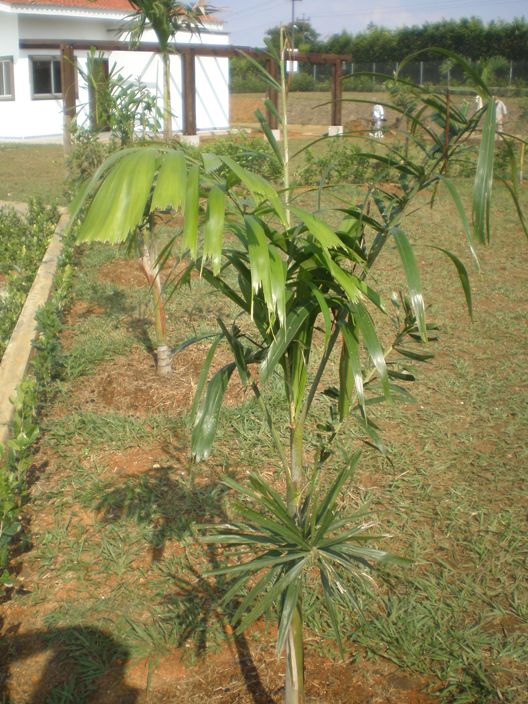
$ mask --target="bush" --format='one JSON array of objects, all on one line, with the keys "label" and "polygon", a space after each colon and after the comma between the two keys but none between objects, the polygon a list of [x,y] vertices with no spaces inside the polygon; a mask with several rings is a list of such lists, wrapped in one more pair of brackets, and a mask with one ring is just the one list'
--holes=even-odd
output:
[{"label": "bush", "polygon": [[311,149],[307,149],[305,153],[305,161],[303,165],[296,173],[295,178],[298,183],[304,185],[323,185],[330,182],[351,183],[362,183],[375,176],[380,176],[381,170],[375,165],[370,164],[369,160],[361,156],[361,149],[354,144],[347,142],[341,136],[327,140],[325,151],[317,154]]},{"label": "bush", "polygon": [[72,132],[72,149],[66,161],[67,171],[68,175],[66,180],[65,189],[66,195],[69,200],[79,189],[93,174],[115,147],[112,143],[103,143],[99,138],[98,133],[90,129],[79,127],[75,127]]},{"label": "bush", "polygon": [[243,133],[238,135],[219,138],[201,147],[202,152],[211,152],[220,156],[229,156],[240,165],[269,179],[277,179],[281,174],[281,167],[273,151],[267,142],[262,137],[252,136]]},{"label": "bush", "polygon": [[0,208],[0,273],[4,281],[3,289],[0,295],[0,360],[3,355],[38,268],[42,260],[58,219],[58,211],[56,206],[46,207],[37,199],[30,201],[27,216],[18,215],[12,208]]}]

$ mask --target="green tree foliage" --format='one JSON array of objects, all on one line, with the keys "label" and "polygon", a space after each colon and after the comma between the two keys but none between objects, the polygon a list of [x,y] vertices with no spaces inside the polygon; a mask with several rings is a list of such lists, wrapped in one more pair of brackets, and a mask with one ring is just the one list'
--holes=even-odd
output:
[{"label": "green tree foliage", "polygon": [[[438,47],[455,52],[473,60],[477,60],[500,55],[510,60],[526,60],[528,56],[528,22],[522,18],[515,19],[509,22],[499,20],[485,24],[480,18],[473,17],[457,20],[444,20],[417,26],[410,26],[392,30],[372,24],[368,26],[367,30],[354,35],[344,30],[340,33],[332,35],[323,45],[325,51],[339,53],[350,53],[357,62],[376,61],[399,61],[406,55],[433,47]],[[423,60],[437,58],[434,53],[424,53]]]}]

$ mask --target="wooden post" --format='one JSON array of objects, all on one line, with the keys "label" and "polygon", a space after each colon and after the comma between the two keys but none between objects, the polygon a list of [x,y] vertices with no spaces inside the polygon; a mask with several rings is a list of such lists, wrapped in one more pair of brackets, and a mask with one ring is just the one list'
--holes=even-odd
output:
[{"label": "wooden post", "polygon": [[[266,95],[278,113],[279,101],[279,94],[278,90],[270,86],[268,86],[266,90]],[[277,81],[279,77],[279,68],[277,62],[272,59],[266,59],[266,71]],[[267,117],[271,129],[278,129],[278,121],[277,116],[273,111],[268,108],[267,111]]]},{"label": "wooden post", "polygon": [[68,155],[71,151],[71,140],[72,122],[76,115],[76,74],[74,58],[74,50],[72,44],[61,44],[61,76],[63,107],[63,140],[65,155]]},{"label": "wooden post", "polygon": [[337,59],[332,66],[332,74],[331,117],[331,126],[342,126],[342,66],[341,59]]},{"label": "wooden post", "polygon": [[196,119],[196,91],[195,68],[195,55],[192,49],[183,49],[181,56],[182,64],[183,104],[183,135],[189,136],[193,136],[197,134]]}]

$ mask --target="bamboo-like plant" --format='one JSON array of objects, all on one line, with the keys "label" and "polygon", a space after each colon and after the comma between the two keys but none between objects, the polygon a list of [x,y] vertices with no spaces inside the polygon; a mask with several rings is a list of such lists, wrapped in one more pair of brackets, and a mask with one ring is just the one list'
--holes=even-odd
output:
[{"label": "bamboo-like plant", "polygon": [[[347,515],[339,506],[338,496],[359,458],[354,452],[323,493],[319,487],[322,467],[343,422],[354,417],[371,443],[383,446],[368,413],[369,402],[404,394],[398,382],[414,378],[407,368],[408,360],[423,361],[433,356],[425,345],[434,333],[434,326],[427,322],[417,261],[405,229],[405,217],[422,194],[430,194],[432,206],[437,187],[448,189],[475,261],[474,235],[481,243],[489,240],[489,215],[492,179],[495,116],[489,91],[464,61],[456,59],[468,71],[485,101],[486,111],[469,117],[439,96],[407,83],[416,96],[416,107],[408,115],[410,148],[403,153],[386,142],[386,154],[364,152],[359,156],[381,162],[396,174],[397,188],[387,189],[382,182],[367,184],[361,203],[341,207],[339,226],[330,226],[320,213],[300,207],[290,187],[290,157],[287,127],[285,81],[262,75],[282,95],[282,141],[278,143],[261,113],[258,118],[284,172],[281,188],[224,156],[205,155],[200,163],[187,163],[180,153],[156,149],[130,150],[114,157],[91,182],[91,204],[79,231],[82,239],[124,239],[158,207],[181,209],[185,222],[181,245],[191,261],[177,284],[187,283],[194,268],[239,311],[233,321],[218,319],[219,328],[198,380],[193,410],[192,453],[196,461],[206,460],[211,452],[228,381],[236,371],[242,383],[252,389],[266,419],[280,468],[272,484],[253,474],[248,487],[228,477],[225,481],[239,496],[240,520],[208,529],[202,540],[236,548],[236,557],[211,573],[234,577],[224,600],[240,597],[233,617],[235,629],[241,632],[275,604],[278,614],[277,652],[286,651],[286,704],[304,703],[303,592],[308,574],[319,574],[321,591],[339,645],[339,608],[352,609],[356,603],[354,584],[379,562],[393,558],[385,551],[368,545],[375,537],[361,514]],[[483,114],[481,145],[474,190],[471,226],[454,183],[443,174],[445,160],[455,154],[475,131]],[[373,286],[372,270],[389,242],[397,249],[409,289],[388,304]],[[313,463],[308,463],[305,448],[307,425],[318,393],[327,396],[330,418],[320,425],[323,440]],[[282,382],[289,418],[283,428],[266,402],[265,386],[277,374]],[[388,345],[382,346],[371,312],[374,308],[386,317],[392,304],[397,331]],[[435,247],[454,263],[471,314],[471,293],[468,274],[461,260],[439,245]],[[228,345],[234,360],[210,376],[212,362],[220,344]],[[457,125],[446,144],[445,131],[436,129],[430,119],[432,111]],[[334,386],[322,387],[334,359],[338,366]]]}]

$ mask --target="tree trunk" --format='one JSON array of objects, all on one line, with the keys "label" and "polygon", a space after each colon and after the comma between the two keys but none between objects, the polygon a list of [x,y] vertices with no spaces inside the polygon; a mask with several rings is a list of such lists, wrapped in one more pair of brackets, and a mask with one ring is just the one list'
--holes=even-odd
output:
[{"label": "tree trunk", "polygon": [[146,243],[144,243],[142,249],[141,266],[149,284],[152,296],[155,324],[157,348],[156,352],[157,360],[157,371],[159,375],[168,375],[171,371],[171,364],[170,351],[166,343],[166,318],[161,291],[161,285],[160,274],[158,265],[152,263],[152,256]]}]

